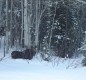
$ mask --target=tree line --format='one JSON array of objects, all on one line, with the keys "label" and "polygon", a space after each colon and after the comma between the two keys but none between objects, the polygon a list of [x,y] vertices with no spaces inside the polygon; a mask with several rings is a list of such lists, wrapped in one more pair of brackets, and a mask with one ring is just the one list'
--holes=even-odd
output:
[{"label": "tree line", "polygon": [[57,56],[64,58],[66,57],[71,58],[74,54],[75,56],[77,51],[82,45],[82,41],[83,43],[85,38],[86,24],[86,2],[77,0],[39,0],[0,0],[0,36],[4,36],[4,57],[7,52],[8,54],[8,50],[13,47],[20,48],[30,48],[31,46],[35,47],[37,52],[41,52],[42,57],[44,58],[46,57],[45,54],[46,54],[49,56]]}]

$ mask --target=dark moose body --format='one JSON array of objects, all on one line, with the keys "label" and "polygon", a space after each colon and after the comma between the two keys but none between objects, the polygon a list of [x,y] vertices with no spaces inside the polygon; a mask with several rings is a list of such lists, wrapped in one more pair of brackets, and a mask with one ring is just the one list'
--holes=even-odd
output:
[{"label": "dark moose body", "polygon": [[11,54],[12,59],[29,59],[30,60],[35,56],[36,52],[34,49],[27,49],[23,51],[13,51]]}]

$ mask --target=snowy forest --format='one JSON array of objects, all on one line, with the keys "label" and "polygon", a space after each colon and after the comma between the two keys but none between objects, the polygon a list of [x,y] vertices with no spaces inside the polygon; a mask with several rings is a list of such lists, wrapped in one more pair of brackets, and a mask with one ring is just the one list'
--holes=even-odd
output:
[{"label": "snowy forest", "polygon": [[[36,53],[40,53],[42,59],[48,61],[52,58],[52,56],[63,58],[68,58],[77,57],[82,54],[85,58],[86,56],[86,1],[84,0],[0,0],[0,47],[3,48],[3,57],[4,57],[8,54],[10,49],[15,48],[16,48],[16,51],[22,51],[26,49],[29,49],[34,48],[34,49]],[[83,60],[86,66],[86,59]],[[3,45],[2,43],[3,41]]]}]

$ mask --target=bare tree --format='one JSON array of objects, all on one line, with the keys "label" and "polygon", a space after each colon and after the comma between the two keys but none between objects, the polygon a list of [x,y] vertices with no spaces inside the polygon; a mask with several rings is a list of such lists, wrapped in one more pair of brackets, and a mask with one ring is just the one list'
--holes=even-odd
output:
[{"label": "bare tree", "polygon": [[32,47],[31,46],[31,35],[30,31],[31,27],[30,14],[28,8],[28,0],[24,0],[24,45],[28,48]]}]

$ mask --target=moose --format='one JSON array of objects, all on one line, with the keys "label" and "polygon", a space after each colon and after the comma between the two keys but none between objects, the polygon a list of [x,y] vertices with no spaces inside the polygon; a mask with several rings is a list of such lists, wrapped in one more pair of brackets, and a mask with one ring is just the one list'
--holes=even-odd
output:
[{"label": "moose", "polygon": [[27,59],[31,60],[35,55],[36,53],[36,49],[32,47],[30,49],[26,49],[23,51],[13,51],[11,54],[12,59]]}]

